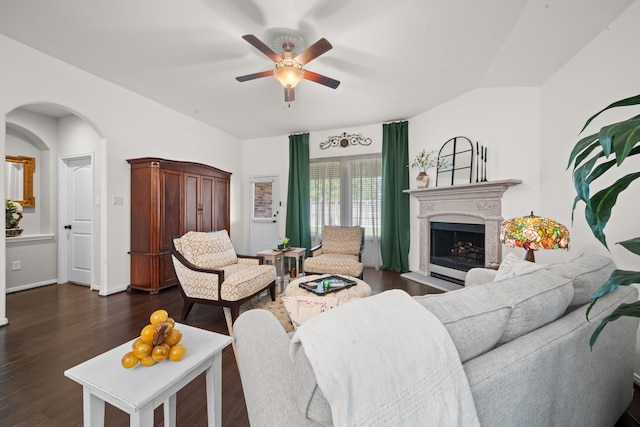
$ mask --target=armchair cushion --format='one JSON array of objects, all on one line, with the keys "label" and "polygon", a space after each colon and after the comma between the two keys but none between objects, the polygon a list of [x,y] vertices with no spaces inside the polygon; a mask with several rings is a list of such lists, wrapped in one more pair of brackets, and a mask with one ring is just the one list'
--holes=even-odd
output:
[{"label": "armchair cushion", "polygon": [[324,253],[318,256],[311,257],[305,260],[305,269],[307,273],[326,274],[337,274],[346,275],[354,277],[360,277],[363,271],[363,264],[359,262],[356,256],[340,254],[328,254]]},{"label": "armchair cushion", "polygon": [[322,254],[349,254],[359,256],[361,248],[362,236],[362,228],[358,226],[349,227],[337,226],[324,226],[322,234]]},{"label": "armchair cushion", "polygon": [[356,226],[351,227],[341,226],[324,226],[322,234],[322,241],[320,247],[312,249],[312,256],[305,261],[305,269],[308,273],[325,274],[340,274],[355,277],[362,277],[363,271],[363,265],[361,261],[364,239],[364,231],[362,227]]},{"label": "armchair cushion", "polygon": [[217,232],[207,233],[189,231],[180,238],[181,248],[177,248],[189,262],[200,267],[212,269],[221,268],[228,265],[237,263],[237,256],[232,243],[226,230],[222,230]]},{"label": "armchair cushion", "polygon": [[268,284],[276,279],[276,274],[274,266],[265,264],[261,265],[233,264],[222,269],[225,271],[225,280],[222,286],[221,295],[224,300],[229,301],[236,301],[260,291]]}]

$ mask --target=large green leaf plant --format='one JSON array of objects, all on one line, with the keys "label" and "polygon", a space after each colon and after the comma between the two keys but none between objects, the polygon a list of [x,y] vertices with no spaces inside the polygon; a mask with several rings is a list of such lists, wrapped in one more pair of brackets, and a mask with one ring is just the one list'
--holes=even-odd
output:
[{"label": "large green leaf plant", "polygon": [[[570,156],[568,168],[573,164],[573,180],[577,194],[572,207],[572,220],[577,204],[581,201],[585,203],[585,217],[593,235],[609,250],[604,231],[619,196],[634,181],[640,177],[640,172],[632,172],[620,178],[613,184],[596,192],[592,197],[590,193],[592,183],[612,168],[621,166],[627,158],[640,154],[640,114],[626,120],[602,127],[599,132],[585,137],[576,143]],[[599,298],[613,291],[619,286],[626,286],[640,282],[640,271],[615,270],[604,284],[591,298],[591,302],[586,314],[588,320],[590,311]],[[601,322],[592,335],[589,344],[592,348],[606,324],[623,316],[640,317],[640,300],[630,304],[622,304]],[[640,94],[611,104],[588,119],[580,133],[582,133],[593,120],[602,113],[613,108],[640,105]],[[640,236],[616,243],[640,257]]]}]

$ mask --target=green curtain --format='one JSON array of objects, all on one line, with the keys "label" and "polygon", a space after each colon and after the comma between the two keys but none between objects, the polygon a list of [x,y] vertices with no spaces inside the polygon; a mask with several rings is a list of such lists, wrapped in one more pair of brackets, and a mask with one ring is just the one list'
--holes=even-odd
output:
[{"label": "green curtain", "polygon": [[307,257],[311,246],[310,217],[310,186],[309,163],[309,133],[305,134],[289,135],[289,169],[286,222],[286,235],[290,240],[290,245],[296,247],[302,247],[307,249]]},{"label": "green curtain", "polygon": [[382,269],[394,270],[403,273],[409,271],[408,258],[410,244],[409,207],[409,195],[402,190],[409,189],[409,175],[407,167],[408,161],[408,121],[383,124],[382,169],[382,200],[380,245],[382,260]]}]

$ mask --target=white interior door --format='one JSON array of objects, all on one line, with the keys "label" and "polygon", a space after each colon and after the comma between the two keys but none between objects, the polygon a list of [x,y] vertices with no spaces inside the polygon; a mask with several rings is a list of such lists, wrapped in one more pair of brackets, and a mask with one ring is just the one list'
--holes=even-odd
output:
[{"label": "white interior door", "polygon": [[68,282],[90,285],[92,269],[92,211],[93,189],[93,170],[91,158],[80,158],[67,161],[68,169],[68,219],[64,227],[68,243],[67,247],[68,255]]},{"label": "white interior door", "polygon": [[277,176],[262,176],[260,177],[250,177],[249,183],[250,187],[250,217],[249,232],[250,250],[253,255],[263,250],[276,248],[278,238],[280,201],[279,198],[279,184]]}]

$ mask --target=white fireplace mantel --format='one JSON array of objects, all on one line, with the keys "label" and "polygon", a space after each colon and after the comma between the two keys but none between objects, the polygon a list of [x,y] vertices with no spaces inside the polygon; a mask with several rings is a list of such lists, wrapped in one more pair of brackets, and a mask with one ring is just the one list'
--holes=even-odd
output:
[{"label": "white fireplace mantel", "polygon": [[[511,187],[522,183],[522,180],[510,179],[506,180],[490,181],[450,186],[403,190],[415,198],[421,203],[418,217],[420,225],[419,242],[420,257],[419,271],[408,273],[403,276],[421,283],[447,290],[461,287],[453,284],[442,284],[443,280],[432,278],[430,270],[438,267],[429,264],[430,254],[430,222],[435,221],[481,224],[485,225],[485,266],[489,266],[491,262],[501,262],[501,246],[499,240],[499,230],[503,219],[501,215],[501,200],[504,193]],[[460,272],[461,277],[466,273]]]}]

